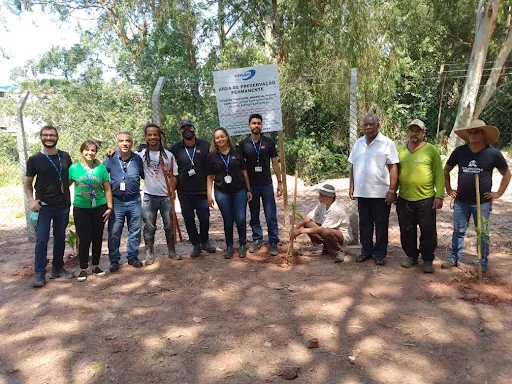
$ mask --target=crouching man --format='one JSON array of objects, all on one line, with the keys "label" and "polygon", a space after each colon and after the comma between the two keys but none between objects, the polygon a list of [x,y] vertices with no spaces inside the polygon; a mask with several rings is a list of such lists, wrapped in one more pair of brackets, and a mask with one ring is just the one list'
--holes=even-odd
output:
[{"label": "crouching man", "polygon": [[335,262],[343,262],[345,255],[342,249],[342,244],[352,241],[352,230],[350,225],[349,218],[343,207],[336,199],[336,192],[334,186],[325,183],[322,187],[318,188],[319,195],[318,196],[319,204],[308,214],[306,218],[295,226],[294,237],[304,234],[308,235],[314,245],[324,244],[324,247],[329,255],[335,257]]}]

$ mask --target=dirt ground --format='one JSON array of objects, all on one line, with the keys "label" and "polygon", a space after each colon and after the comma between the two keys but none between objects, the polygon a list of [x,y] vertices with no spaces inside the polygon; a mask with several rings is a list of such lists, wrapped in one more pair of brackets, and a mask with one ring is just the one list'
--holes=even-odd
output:
[{"label": "dirt ground", "polygon": [[[350,251],[344,263],[336,264],[329,257],[316,255],[304,238],[296,242],[299,253],[296,264],[287,263],[285,244],[280,247],[282,254],[274,258],[266,255],[266,249],[242,259],[224,260],[220,250],[215,255],[203,254],[197,261],[185,256],[181,262],[166,258],[164,241],[160,230],[156,251],[159,257],[154,265],[135,269],[125,263],[119,272],[102,277],[92,276],[83,284],[74,280],[52,280],[42,289],[31,289],[33,244],[27,242],[23,227],[0,227],[0,262],[2,266],[0,297],[0,383],[227,383],[281,383],[294,376],[293,383],[512,383],[512,266],[510,258],[512,200],[509,196],[496,207],[495,216],[504,220],[497,222],[492,240],[490,270],[481,284],[474,277],[472,240],[468,239],[466,265],[449,271],[440,269],[440,259],[436,259],[434,275],[424,275],[419,268],[403,269],[399,264],[404,259],[396,229],[396,214],[393,208],[388,264],[379,268],[371,261],[355,263],[356,250]],[[212,240],[216,246],[223,247],[222,221],[216,208],[212,213]],[[307,212],[314,204],[316,193],[304,188],[299,194],[300,210]],[[442,232],[437,257],[446,258],[446,232]],[[178,252],[187,256],[191,246],[184,242],[178,244]],[[106,254],[100,263],[103,268],[109,268]],[[77,267],[73,259],[68,262],[70,270]]]}]

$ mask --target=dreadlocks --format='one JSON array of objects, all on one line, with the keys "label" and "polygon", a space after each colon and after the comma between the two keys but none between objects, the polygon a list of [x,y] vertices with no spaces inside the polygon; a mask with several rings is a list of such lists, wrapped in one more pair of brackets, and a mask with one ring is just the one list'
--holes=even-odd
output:
[{"label": "dreadlocks", "polygon": [[[154,128],[158,129],[159,137],[159,146],[160,158],[166,158],[168,157],[165,151],[165,147],[164,145],[167,141],[167,139],[164,131],[157,125],[153,123],[148,123],[144,128],[144,133],[146,138],[147,133],[147,129]],[[149,145],[149,144],[146,139],[146,150],[144,154],[144,159],[147,163],[148,167],[150,166]]]}]

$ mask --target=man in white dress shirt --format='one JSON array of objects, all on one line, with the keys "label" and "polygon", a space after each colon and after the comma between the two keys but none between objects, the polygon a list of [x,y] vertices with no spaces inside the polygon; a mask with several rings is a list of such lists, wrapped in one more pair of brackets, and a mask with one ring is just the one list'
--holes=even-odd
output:
[{"label": "man in white dress shirt", "polygon": [[[349,195],[351,199],[357,198],[358,202],[359,224],[360,241],[362,246],[361,253],[356,259],[357,262],[362,262],[374,256],[376,265],[385,265],[386,261],[388,240],[388,231],[390,207],[394,201],[398,175],[398,167],[399,159],[395,143],[390,139],[379,132],[380,125],[379,118],[374,114],[369,114],[364,118],[363,125],[364,135],[356,141],[348,159],[351,165],[350,172],[350,186]],[[373,239],[374,229],[376,239],[374,244]]]}]

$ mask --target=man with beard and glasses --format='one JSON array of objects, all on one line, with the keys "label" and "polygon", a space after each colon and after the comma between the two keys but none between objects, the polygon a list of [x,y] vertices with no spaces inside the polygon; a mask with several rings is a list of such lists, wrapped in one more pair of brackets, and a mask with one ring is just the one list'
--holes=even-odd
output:
[{"label": "man with beard and glasses", "polygon": [[262,135],[262,116],[259,114],[252,114],[249,118],[249,122],[248,126],[251,133],[243,140],[238,144],[246,162],[250,183],[252,189],[253,197],[249,204],[251,216],[250,224],[252,229],[253,237],[253,243],[249,251],[251,253],[258,251],[263,244],[263,234],[260,222],[260,202],[262,203],[268,231],[270,254],[275,257],[278,253],[278,230],[277,211],[271,174],[270,163],[271,161],[278,182],[276,194],[279,198],[282,194],[282,183],[280,167],[277,158],[277,151],[274,141],[269,137]]},{"label": "man with beard and glasses", "polygon": [[[388,240],[388,230],[390,207],[395,199],[395,193],[398,175],[398,167],[399,159],[395,143],[390,139],[379,132],[380,124],[378,116],[374,114],[369,114],[364,117],[363,125],[364,135],[355,142],[348,160],[351,165],[350,172],[350,182],[349,197],[353,200],[357,198],[358,206],[360,239],[362,247],[360,255],[356,258],[356,262],[362,262],[373,257],[375,258],[375,264],[382,266],[386,264]],[[375,229],[375,243],[372,241]]]},{"label": "man with beard and glasses", "polygon": [[[183,140],[174,144],[170,150],[176,158],[178,168],[177,185],[177,191],[185,224],[189,239],[193,247],[190,256],[195,259],[200,256],[201,250],[211,253],[216,253],[216,248],[209,242],[209,222],[210,214],[207,197],[206,178],[206,159],[209,152],[210,145],[207,141],[198,139],[195,134],[195,126],[191,120],[182,120],[180,123],[180,130]],[[199,232],[198,232],[195,220],[196,214],[199,221]]]},{"label": "man with beard and glasses", "polygon": [[[411,122],[408,127],[408,142],[398,148],[399,158],[399,172],[398,181],[399,195],[396,209],[398,215],[402,248],[407,256],[407,260],[400,264],[405,268],[410,268],[418,264],[418,257],[421,252],[423,263],[420,267],[424,273],[433,273],[434,252],[437,246],[436,211],[442,208],[444,196],[444,176],[441,158],[438,149],[433,145],[424,141],[425,133],[425,125],[422,120],[416,119]],[[420,232],[419,247],[417,241],[417,229],[419,225]]]},{"label": "man with beard and glasses", "polygon": [[[51,278],[73,278],[74,274],[64,269],[65,232],[69,221],[70,201],[68,171],[72,161],[68,153],[57,149],[58,133],[54,126],[44,126],[40,132],[40,138],[43,145],[42,150],[28,159],[27,163],[26,176],[24,182],[24,190],[32,211],[39,212],[36,230],[35,259],[35,272],[36,276],[33,282],[33,287],[43,287],[46,282],[47,246],[49,240],[50,226],[53,221],[53,254]],[[34,178],[36,178],[34,187],[33,184]]]}]

